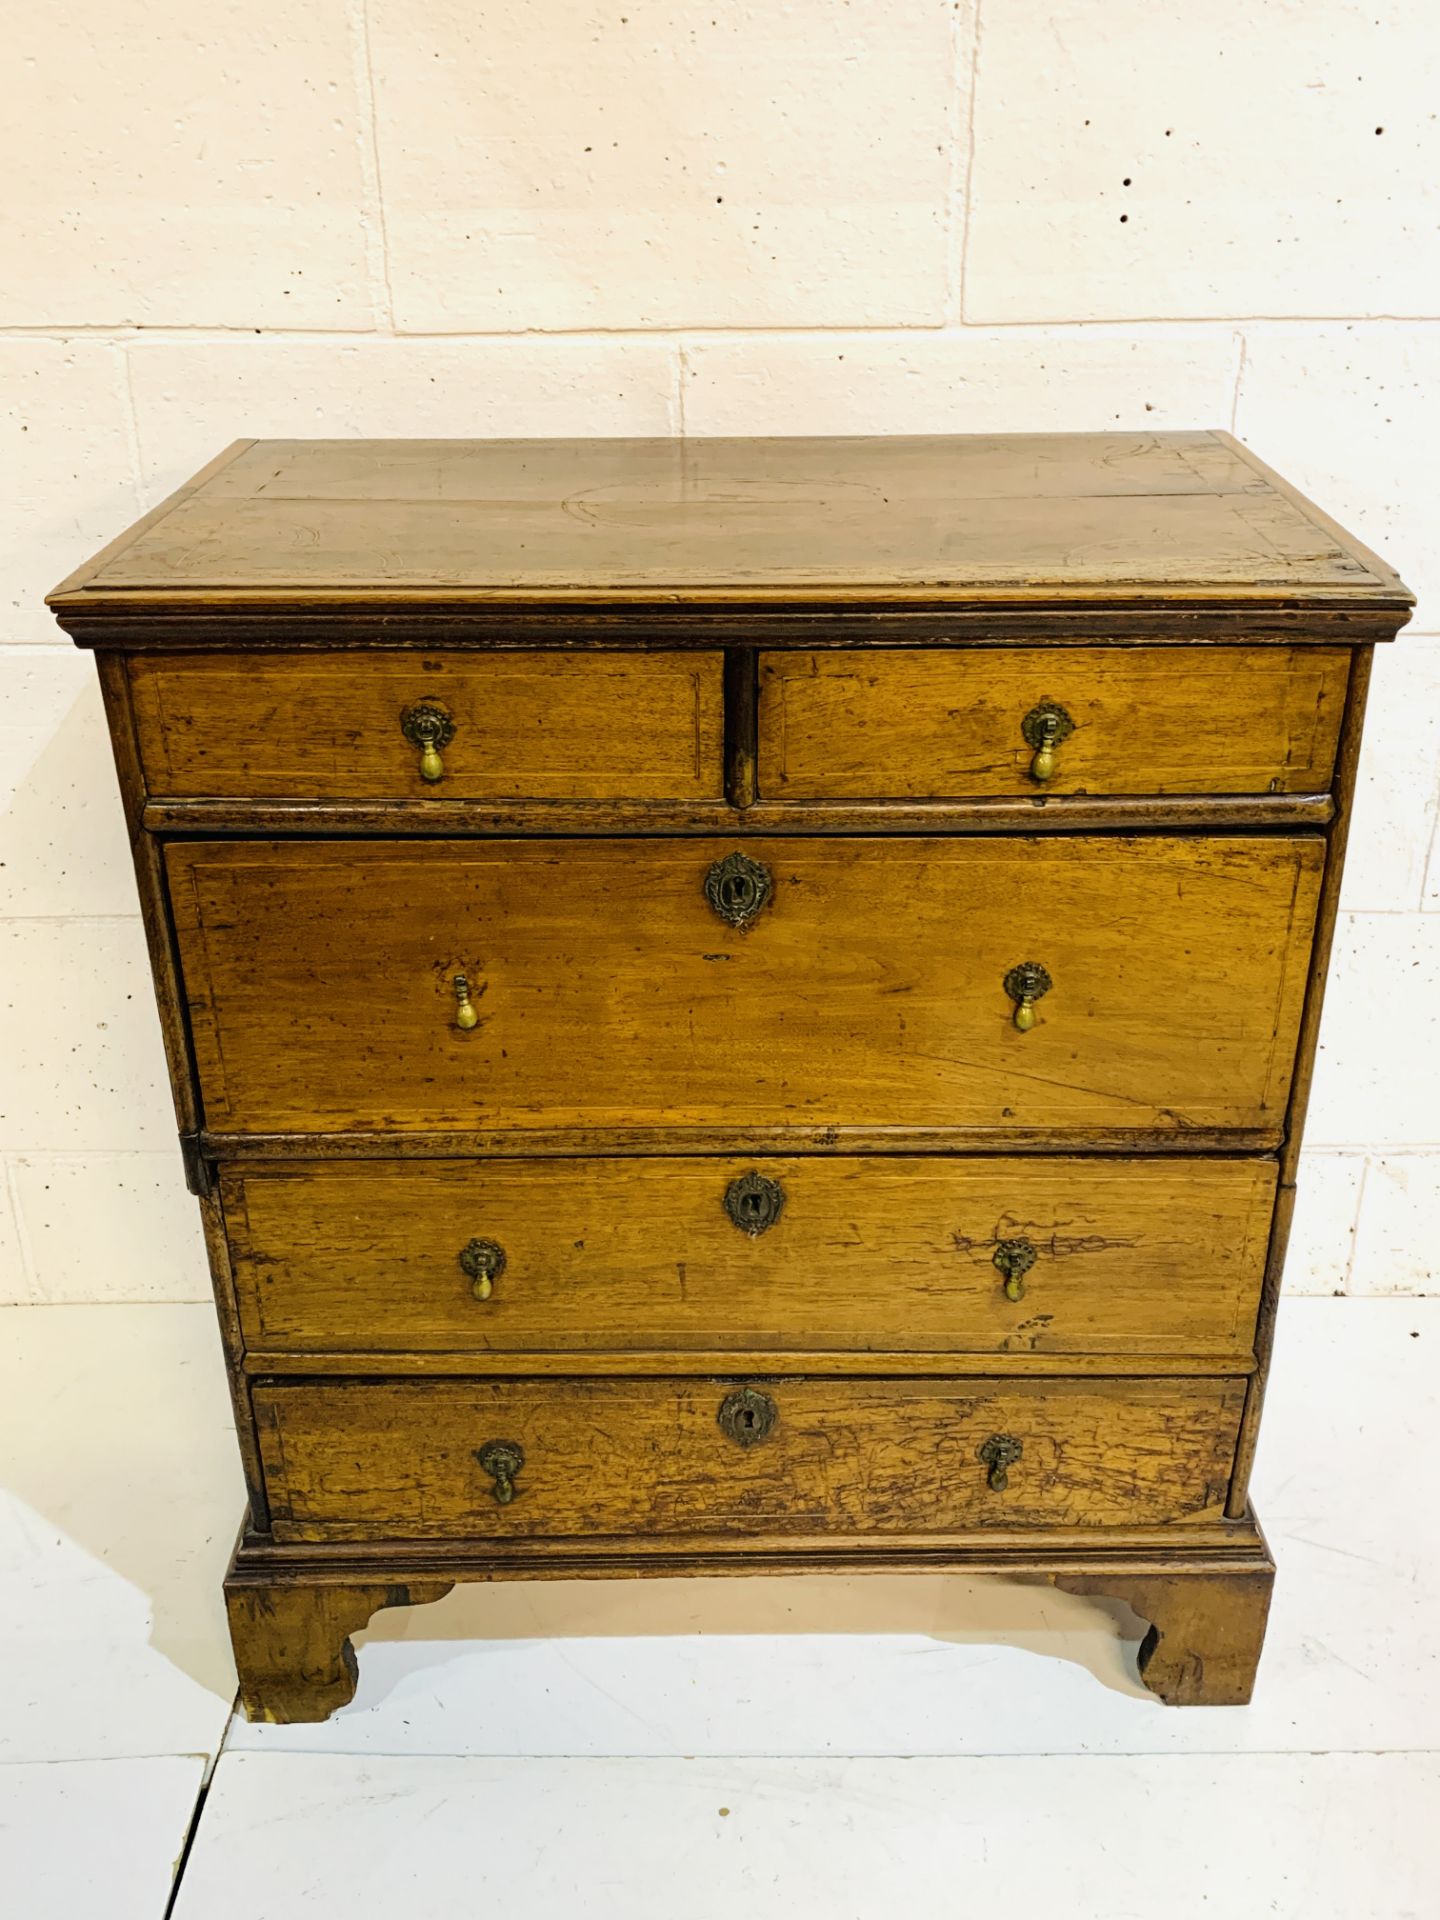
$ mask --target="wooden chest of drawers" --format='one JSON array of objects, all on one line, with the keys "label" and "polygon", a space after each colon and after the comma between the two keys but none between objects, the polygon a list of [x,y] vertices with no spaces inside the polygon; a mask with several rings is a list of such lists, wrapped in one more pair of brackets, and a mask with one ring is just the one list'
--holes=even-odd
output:
[{"label": "wooden chest of drawers", "polygon": [[66,631],[97,652],[133,840],[188,1178],[203,1211],[251,1503],[226,1587],[246,1708],[274,1720],[322,1718],[354,1691],[350,1636],[378,1607],[433,1599],[458,1578],[886,1567],[1023,1574],[1125,1598],[1150,1623],[1141,1669],[1160,1696],[1184,1704],[1249,1698],[1274,1572],[1247,1499],[1373,647],[1395,635],[1411,602],[1395,575],[1222,433],[878,441],[240,443],[50,596]]}]

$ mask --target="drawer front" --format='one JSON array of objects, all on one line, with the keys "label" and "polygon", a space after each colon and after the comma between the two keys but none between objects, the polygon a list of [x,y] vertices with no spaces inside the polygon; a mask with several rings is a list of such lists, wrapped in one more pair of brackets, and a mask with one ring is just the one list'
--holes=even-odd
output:
[{"label": "drawer front", "polygon": [[[1288,1088],[1324,846],[1316,837],[1277,838],[771,840],[749,845],[772,890],[751,925],[729,926],[707,899],[706,880],[725,904],[721,847],[692,840],[363,843],[171,843],[166,857],[207,1127],[221,1132],[838,1125],[1057,1130],[1279,1130]],[[1043,998],[1025,1005],[1014,968],[1041,962],[1052,984]]]},{"label": "drawer front", "polygon": [[[969,651],[831,651],[765,654],[761,662],[758,778],[761,797],[774,800],[975,798],[1037,793],[1110,795],[1323,792],[1330,786],[1348,677],[1348,653],[1333,648],[1144,648]],[[1048,778],[1033,778],[1044,713],[1061,714]]]},{"label": "drawer front", "polygon": [[[151,796],[322,799],[719,799],[723,794],[722,655],[713,653],[355,652],[133,657],[128,665],[146,786]],[[426,725],[437,760],[425,763]]]},{"label": "drawer front", "polygon": [[1070,1382],[783,1380],[752,1383],[672,1378],[619,1382],[578,1380],[256,1383],[254,1399],[275,1534],[282,1541],[406,1538],[558,1538],[627,1535],[943,1535],[977,1529],[1137,1526],[1215,1522],[1222,1514],[1243,1398],[1243,1382],[1206,1380]]},{"label": "drawer front", "polygon": [[1144,1161],[855,1157],[733,1160],[676,1158],[266,1165],[225,1170],[222,1193],[242,1326],[251,1349],[294,1355],[626,1351],[821,1351],[1199,1355],[1237,1361],[1250,1355],[1276,1178],[1273,1163],[1173,1158]]}]

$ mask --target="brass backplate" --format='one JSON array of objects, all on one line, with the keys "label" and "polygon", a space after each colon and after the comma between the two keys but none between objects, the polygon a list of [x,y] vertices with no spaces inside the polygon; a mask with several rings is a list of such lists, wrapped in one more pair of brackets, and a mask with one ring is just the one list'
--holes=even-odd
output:
[{"label": "brass backplate", "polygon": [[752,1238],[764,1233],[778,1220],[784,1204],[784,1194],[780,1184],[752,1169],[732,1181],[725,1191],[723,1202],[727,1215],[735,1226]]},{"label": "brass backplate", "polygon": [[779,1417],[777,1404],[771,1396],[756,1388],[747,1386],[733,1391],[722,1400],[717,1416],[722,1431],[739,1445],[747,1448],[765,1439],[772,1431]]},{"label": "brass backplate", "polygon": [[729,925],[739,928],[747,927],[759,914],[771,896],[774,884],[769,869],[746,854],[736,851],[709,866],[704,883],[705,895],[714,912]]}]

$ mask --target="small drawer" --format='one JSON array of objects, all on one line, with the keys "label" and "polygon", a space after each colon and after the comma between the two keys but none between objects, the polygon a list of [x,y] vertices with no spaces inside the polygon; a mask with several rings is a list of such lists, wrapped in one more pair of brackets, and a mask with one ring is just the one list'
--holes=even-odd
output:
[{"label": "small drawer", "polygon": [[722,656],[712,653],[356,651],[134,656],[128,665],[146,789],[152,797],[423,801],[432,797],[489,800],[718,799],[723,796]]},{"label": "small drawer", "polygon": [[1021,1353],[1214,1357],[1233,1365],[1250,1358],[1276,1178],[1273,1162],[1164,1157],[1147,1160],[837,1156],[729,1160],[676,1156],[227,1166],[221,1188],[242,1327],[249,1348],[297,1361],[310,1354],[678,1352]]},{"label": "small drawer", "polygon": [[258,1381],[253,1396],[275,1537],[282,1542],[698,1536],[744,1544],[768,1536],[935,1536],[1042,1527],[1106,1528],[1215,1523],[1222,1518],[1244,1393],[1242,1380],[972,1381],[771,1379],[753,1382],[669,1377],[626,1381],[576,1379],[377,1381],[312,1384]]},{"label": "small drawer", "polygon": [[845,650],[764,654],[761,661],[758,785],[763,800],[986,798],[1021,794],[1190,795],[1325,792],[1330,786],[1348,678],[1348,651],[1334,647],[1055,648],[1043,650]]},{"label": "small drawer", "polygon": [[922,1128],[1058,1133],[1061,1148],[1077,1134],[1246,1133],[1245,1146],[1272,1144],[1284,1118],[1324,851],[1318,835],[1248,837],[755,838],[742,851],[696,838],[240,842],[171,841],[165,857],[207,1126],[219,1133],[593,1129]]}]

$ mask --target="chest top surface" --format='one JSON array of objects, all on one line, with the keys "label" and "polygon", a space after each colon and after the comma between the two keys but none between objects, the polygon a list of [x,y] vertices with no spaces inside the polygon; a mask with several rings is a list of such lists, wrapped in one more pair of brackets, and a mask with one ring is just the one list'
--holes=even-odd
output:
[{"label": "chest top surface", "polygon": [[1412,600],[1396,574],[1226,434],[1199,432],[889,438],[239,441],[161,506],[81,568],[49,597],[58,614],[134,610],[141,604],[233,607],[394,599],[458,603],[675,602],[990,605],[1108,601],[1158,604],[1192,600],[1405,610]]}]

